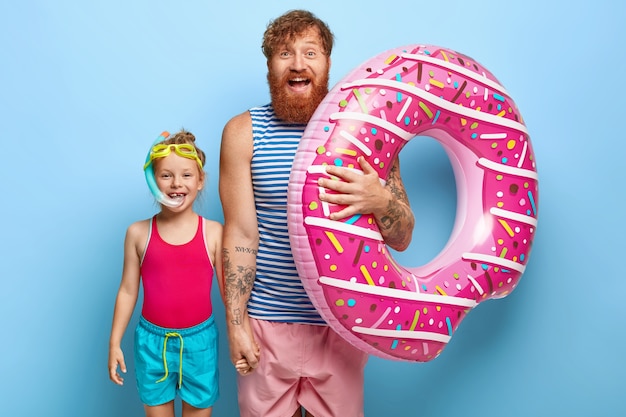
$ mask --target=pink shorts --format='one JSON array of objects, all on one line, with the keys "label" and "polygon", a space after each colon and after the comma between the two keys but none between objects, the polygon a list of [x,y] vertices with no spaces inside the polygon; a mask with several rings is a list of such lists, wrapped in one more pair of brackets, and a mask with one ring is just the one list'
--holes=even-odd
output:
[{"label": "pink shorts", "polygon": [[255,338],[260,347],[261,353],[259,365],[249,376],[238,376],[238,392],[240,417],[291,417],[300,405],[317,417],[363,417],[364,368],[368,358],[367,354],[351,345],[333,331],[330,327],[314,325],[274,322],[262,320],[250,319]]}]

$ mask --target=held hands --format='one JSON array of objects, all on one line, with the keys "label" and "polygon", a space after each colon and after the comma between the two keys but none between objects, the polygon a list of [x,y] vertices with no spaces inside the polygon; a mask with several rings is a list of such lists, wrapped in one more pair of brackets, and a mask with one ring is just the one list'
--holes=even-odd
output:
[{"label": "held hands", "polygon": [[260,348],[254,339],[248,321],[248,325],[244,328],[234,329],[229,329],[229,342],[231,358],[231,362],[235,365],[235,369],[240,375],[245,376],[253,372],[258,365],[260,354]]},{"label": "held hands", "polygon": [[339,178],[344,181],[335,180],[328,178],[322,178],[318,179],[318,185],[336,193],[320,193],[319,199],[332,204],[345,205],[343,209],[330,215],[330,220],[338,220],[358,214],[381,213],[387,206],[388,202],[391,198],[390,192],[384,188],[376,171],[361,155],[357,160],[364,174],[359,173],[347,168],[332,166],[325,168],[328,174]]},{"label": "held hands", "polygon": [[117,372],[118,364],[122,373],[126,373],[127,371],[122,350],[118,347],[114,348],[110,348],[109,353],[108,368],[109,366],[109,377],[111,381],[119,385],[123,385],[124,378]]},{"label": "held hands", "polygon": [[256,360],[256,364],[253,368],[245,357],[236,361],[235,364],[236,371],[242,376],[246,376],[253,372],[258,364],[258,360],[260,356],[260,350],[259,346],[255,342],[256,348],[255,354]]}]

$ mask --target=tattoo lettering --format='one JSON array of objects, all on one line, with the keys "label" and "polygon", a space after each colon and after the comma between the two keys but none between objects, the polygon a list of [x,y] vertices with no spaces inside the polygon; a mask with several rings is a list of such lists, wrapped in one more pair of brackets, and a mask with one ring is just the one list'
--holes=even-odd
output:
[{"label": "tattoo lettering", "polygon": [[246,253],[257,255],[257,250],[255,249],[243,247],[235,247],[235,252]]}]

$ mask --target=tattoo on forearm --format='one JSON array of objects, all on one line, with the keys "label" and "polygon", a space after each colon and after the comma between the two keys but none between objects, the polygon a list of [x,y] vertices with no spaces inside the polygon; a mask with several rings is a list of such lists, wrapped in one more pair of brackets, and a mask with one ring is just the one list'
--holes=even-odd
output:
[{"label": "tattoo on forearm", "polygon": [[[247,298],[251,291],[256,273],[256,268],[253,266],[234,266],[230,259],[230,254],[228,249],[223,249],[223,263],[225,287],[225,300],[226,308],[231,310],[231,323],[235,325],[242,325],[243,312],[239,306],[241,298]],[[247,253],[253,253],[252,251]]]},{"label": "tattoo on forearm", "polygon": [[241,310],[239,308],[235,308],[234,310],[233,308],[233,318],[231,319],[231,323],[236,325],[240,325],[243,323],[242,314]]},{"label": "tattoo on forearm", "polygon": [[394,164],[391,169],[388,178],[387,183],[391,192],[397,200],[402,202],[409,206],[409,202],[408,197],[403,187],[400,186],[401,182],[399,178],[399,174],[398,170],[397,165]]},{"label": "tattoo on forearm", "polygon": [[408,197],[400,180],[397,166],[395,163],[388,175],[387,186],[394,198],[393,200],[389,201],[386,214],[379,220],[379,225],[388,245],[392,247],[399,247],[406,246],[411,237],[411,233],[407,233],[407,230],[412,231],[414,223],[414,217],[410,207]]}]

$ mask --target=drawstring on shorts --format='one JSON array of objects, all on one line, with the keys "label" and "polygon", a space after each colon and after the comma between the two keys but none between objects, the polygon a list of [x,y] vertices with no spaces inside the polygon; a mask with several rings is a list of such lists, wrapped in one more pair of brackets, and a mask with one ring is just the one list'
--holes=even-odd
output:
[{"label": "drawstring on shorts", "polygon": [[183,369],[182,371],[183,363],[183,338],[181,334],[176,332],[169,332],[165,334],[163,346],[163,354],[162,354],[165,372],[165,375],[160,379],[156,381],[157,384],[166,380],[169,374],[166,355],[167,342],[170,337],[178,337],[180,340],[179,365],[179,379],[178,388],[180,389],[182,386],[182,381]]}]

